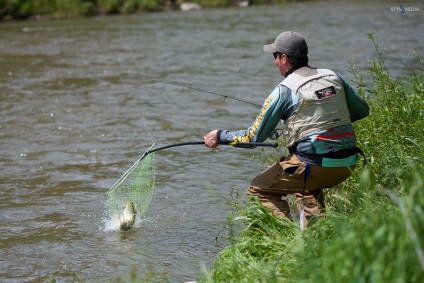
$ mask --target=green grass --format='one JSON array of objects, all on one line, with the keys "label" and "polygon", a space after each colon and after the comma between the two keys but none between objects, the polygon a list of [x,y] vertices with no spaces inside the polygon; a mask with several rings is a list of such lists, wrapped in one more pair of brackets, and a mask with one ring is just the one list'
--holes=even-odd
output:
[{"label": "green grass", "polygon": [[[379,44],[373,36],[369,35],[377,54],[376,59],[370,61],[370,66],[365,76],[356,72],[354,64],[352,69],[355,76],[359,94],[368,100],[372,115],[355,124],[361,147],[366,153],[368,162],[365,170],[358,166],[353,176],[341,185],[328,191],[326,198],[328,207],[324,218],[316,221],[305,230],[300,231],[295,223],[279,220],[269,215],[259,203],[248,204],[233,221],[241,223],[244,228],[239,234],[233,236],[229,246],[224,249],[209,270],[204,272],[200,282],[383,282],[421,282],[424,277],[424,169],[422,163],[423,157],[424,85],[423,68],[411,70],[410,79],[392,78],[385,64],[384,57],[379,48]],[[424,68],[422,57],[416,52],[417,59]]]},{"label": "green grass", "polygon": [[[274,282],[278,278],[277,274],[283,274],[291,270],[290,265],[281,265],[282,260],[286,260],[292,256],[298,247],[298,240],[301,235],[297,225],[293,222],[286,221],[282,221],[269,214],[267,210],[257,202],[243,211],[241,216],[233,220],[240,222],[245,226],[240,235],[236,238],[230,238],[230,244],[221,253],[214,265],[214,270],[205,276],[204,281],[209,282]],[[290,261],[294,262],[291,257]]]}]

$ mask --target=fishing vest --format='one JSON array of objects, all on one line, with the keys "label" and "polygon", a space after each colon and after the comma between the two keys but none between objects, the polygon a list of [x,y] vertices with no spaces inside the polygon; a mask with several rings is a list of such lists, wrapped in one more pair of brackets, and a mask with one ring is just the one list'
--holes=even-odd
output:
[{"label": "fishing vest", "polygon": [[342,81],[338,77],[335,73],[330,70],[322,69],[313,69],[309,67],[303,67],[296,70],[280,83],[288,88],[297,96],[298,104],[292,115],[287,119],[283,121],[285,128],[283,133],[289,146],[293,146],[298,141],[311,134],[332,128],[338,126],[346,125],[351,123],[349,112],[347,105]]}]

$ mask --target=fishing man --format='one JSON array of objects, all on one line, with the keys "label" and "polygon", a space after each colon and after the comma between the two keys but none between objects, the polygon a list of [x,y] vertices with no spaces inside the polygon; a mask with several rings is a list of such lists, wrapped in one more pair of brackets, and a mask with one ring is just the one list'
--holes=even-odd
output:
[{"label": "fishing man", "polygon": [[272,166],[253,179],[247,193],[257,197],[266,208],[271,210],[277,216],[292,219],[288,203],[285,197],[289,194],[295,194],[297,199],[301,228],[306,227],[309,219],[325,208],[323,189],[338,185],[350,176],[358,160],[358,153],[364,155],[358,147],[352,123],[369,115],[369,107],[348,84],[348,83],[332,71],[325,69],[313,68],[308,65],[308,46],[303,36],[293,31],[287,31],[278,35],[274,43],[263,46],[265,53],[273,54],[276,65],[284,79],[272,92],[265,101],[259,114],[253,124],[247,129],[234,131],[228,130],[213,130],[204,137],[205,145],[211,148],[217,147],[219,143],[238,142],[264,142],[281,120],[284,126],[283,134],[288,146],[289,155],[282,157]]}]

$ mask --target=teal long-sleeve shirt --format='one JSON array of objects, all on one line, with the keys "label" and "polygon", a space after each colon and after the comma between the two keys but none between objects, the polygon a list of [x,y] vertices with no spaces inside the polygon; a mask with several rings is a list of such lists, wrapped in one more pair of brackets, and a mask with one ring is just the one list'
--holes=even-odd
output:
[{"label": "teal long-sleeve shirt", "polygon": [[[289,118],[301,103],[301,96],[298,96],[289,89],[282,85],[278,85],[266,99],[259,114],[252,125],[248,129],[232,131],[230,130],[218,130],[218,137],[221,142],[262,142],[266,140],[278,124],[280,120],[285,120]],[[356,144],[356,139],[352,123],[312,134],[297,142],[296,148],[298,152],[313,154],[322,154],[330,152],[334,152],[342,149],[354,147]],[[350,86],[347,82],[341,78],[345,91],[347,104],[352,122],[356,121],[369,115],[369,110],[368,106]]]}]

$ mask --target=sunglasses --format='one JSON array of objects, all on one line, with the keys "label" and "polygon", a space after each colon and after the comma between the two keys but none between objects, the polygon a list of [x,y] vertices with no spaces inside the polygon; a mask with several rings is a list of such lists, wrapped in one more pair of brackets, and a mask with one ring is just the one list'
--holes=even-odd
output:
[{"label": "sunglasses", "polygon": [[277,57],[277,56],[280,57],[281,57],[281,56],[283,53],[276,52],[274,53],[273,54],[275,60]]}]

